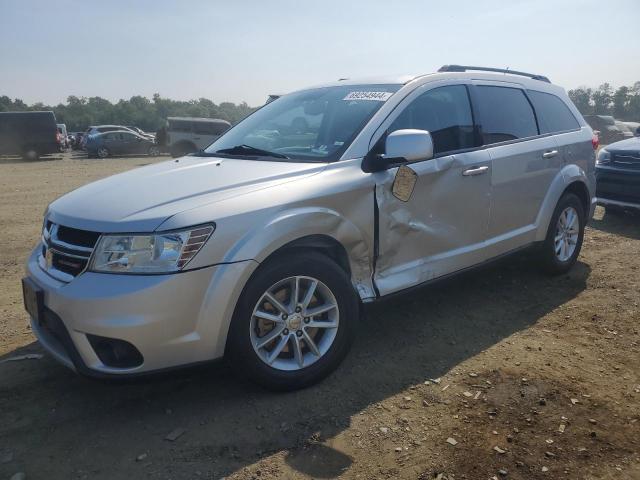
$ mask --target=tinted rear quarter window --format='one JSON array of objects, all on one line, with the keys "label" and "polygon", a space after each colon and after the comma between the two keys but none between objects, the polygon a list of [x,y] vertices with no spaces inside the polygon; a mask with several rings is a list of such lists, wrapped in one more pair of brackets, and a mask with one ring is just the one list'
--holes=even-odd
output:
[{"label": "tinted rear quarter window", "polygon": [[535,91],[528,91],[529,97],[536,111],[540,125],[540,129],[541,133],[553,133],[574,130],[581,127],[565,103],[558,97],[552,94]]},{"label": "tinted rear quarter window", "polygon": [[538,135],[538,129],[534,112],[523,91],[517,88],[490,86],[477,86],[477,102],[479,107],[480,119],[484,144],[490,144],[514,140]]}]

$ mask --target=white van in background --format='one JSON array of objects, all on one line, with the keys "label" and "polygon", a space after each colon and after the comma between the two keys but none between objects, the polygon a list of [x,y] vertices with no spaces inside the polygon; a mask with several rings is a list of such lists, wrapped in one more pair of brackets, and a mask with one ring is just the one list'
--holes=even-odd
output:
[{"label": "white van in background", "polygon": [[231,125],[228,121],[220,119],[187,117],[167,117],[167,145],[171,154],[174,158],[178,157],[201,150],[205,148],[220,137]]}]

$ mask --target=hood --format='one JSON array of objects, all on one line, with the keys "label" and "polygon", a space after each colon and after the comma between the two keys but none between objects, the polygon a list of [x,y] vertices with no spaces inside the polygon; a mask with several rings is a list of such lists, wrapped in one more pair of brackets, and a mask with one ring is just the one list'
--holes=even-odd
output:
[{"label": "hood", "polygon": [[[279,185],[321,172],[327,165],[323,163],[298,163],[274,161],[193,157],[189,156],[136,169],[91,183],[67,194],[50,204],[47,214],[49,220],[70,227],[99,232],[150,232],[159,227],[166,219],[180,212]],[[216,220],[213,212],[211,220]]]},{"label": "hood", "polygon": [[623,151],[627,152],[632,151],[640,151],[640,137],[633,137],[621,141],[610,144],[605,147],[607,151],[614,152],[618,152]]}]

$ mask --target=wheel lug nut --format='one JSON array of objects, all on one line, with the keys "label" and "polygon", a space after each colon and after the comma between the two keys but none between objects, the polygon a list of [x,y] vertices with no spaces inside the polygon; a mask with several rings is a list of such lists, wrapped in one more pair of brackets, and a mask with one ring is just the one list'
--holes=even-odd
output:
[{"label": "wheel lug nut", "polygon": [[282,319],[285,320],[289,317],[288,316],[285,312],[285,314],[282,314]]},{"label": "wheel lug nut", "polygon": [[308,323],[310,322],[310,318],[309,317],[305,317],[304,319],[304,323]]},{"label": "wheel lug nut", "polygon": [[301,331],[303,330],[298,330],[296,333],[297,336],[300,337],[301,337],[303,332]]},{"label": "wheel lug nut", "polygon": [[299,307],[296,307],[295,311],[296,313],[300,313],[301,311],[301,307],[297,306]]},{"label": "wheel lug nut", "polygon": [[283,331],[284,336],[285,335],[288,335],[289,334],[289,330],[285,328]]}]

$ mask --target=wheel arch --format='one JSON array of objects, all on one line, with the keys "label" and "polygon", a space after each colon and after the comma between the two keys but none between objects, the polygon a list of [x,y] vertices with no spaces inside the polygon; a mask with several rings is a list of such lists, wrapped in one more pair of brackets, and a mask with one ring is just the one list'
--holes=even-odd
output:
[{"label": "wheel arch", "polygon": [[588,188],[585,183],[577,180],[570,183],[563,192],[563,196],[566,193],[572,193],[576,195],[580,200],[584,209],[585,215],[589,215],[590,208],[591,204],[591,199]]},{"label": "wheel arch", "polygon": [[564,166],[561,171],[557,173],[550,185],[549,189],[540,209],[536,222],[537,228],[535,241],[543,241],[545,240],[551,218],[558,202],[563,195],[568,192],[576,194],[582,203],[587,217],[590,216],[592,199],[593,195],[589,187],[589,181],[586,172],[581,168],[574,164]]},{"label": "wheel arch", "polygon": [[294,253],[309,251],[314,251],[323,254],[331,259],[351,278],[352,273],[349,256],[344,246],[337,239],[325,234],[312,234],[298,238],[283,245],[269,255],[264,261],[269,261],[279,256]]},{"label": "wheel arch", "polygon": [[[216,250],[206,254],[210,258],[216,258],[225,263],[251,259],[261,263],[288,252],[309,250],[319,252],[334,260],[348,275],[361,300],[375,298],[372,280],[372,267],[373,255],[372,234],[330,208],[310,207],[297,207],[276,212],[268,220],[254,223],[251,228],[242,232],[242,236],[233,240],[233,244],[212,244],[211,248]],[[221,223],[219,227],[222,232],[226,227]]]}]

